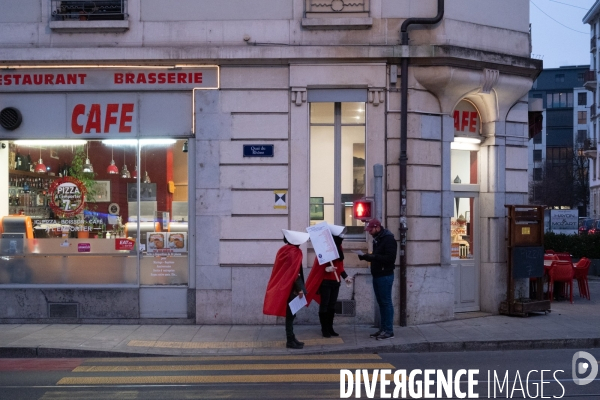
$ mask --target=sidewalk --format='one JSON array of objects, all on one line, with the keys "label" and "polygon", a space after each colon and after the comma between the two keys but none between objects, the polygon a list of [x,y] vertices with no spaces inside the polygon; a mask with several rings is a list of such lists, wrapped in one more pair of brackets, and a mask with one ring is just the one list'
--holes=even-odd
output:
[{"label": "sidewalk", "polygon": [[379,341],[368,337],[375,329],[366,325],[335,325],[340,337],[322,338],[319,325],[296,325],[295,330],[297,338],[306,343],[303,350],[285,349],[284,325],[131,325],[59,324],[0,324],[0,357],[85,357],[138,356],[267,355],[366,352],[410,352],[558,348],[581,348],[600,347],[600,278],[589,276],[591,301],[579,297],[576,281],[574,285],[574,304],[567,301],[555,301],[549,314],[536,314],[525,318],[477,313],[457,314],[457,319],[451,321],[407,327],[395,327],[395,338]]}]

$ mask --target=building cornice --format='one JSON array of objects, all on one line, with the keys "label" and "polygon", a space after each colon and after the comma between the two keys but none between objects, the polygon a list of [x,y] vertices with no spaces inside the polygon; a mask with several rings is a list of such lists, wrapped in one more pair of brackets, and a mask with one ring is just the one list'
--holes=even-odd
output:
[{"label": "building cornice", "polygon": [[412,63],[418,65],[447,65],[456,67],[480,70],[486,68],[496,69],[503,73],[527,77],[535,79],[542,69],[542,61],[530,58],[447,45],[387,46],[297,46],[262,44],[236,46],[168,47],[113,47],[91,48],[0,48],[0,68],[11,66],[35,66],[98,65],[123,65],[132,66],[155,65],[174,65],[183,63],[231,65],[251,64],[282,65],[305,62],[318,63],[344,62],[357,63],[369,63],[378,62],[399,63],[403,57],[410,57]]}]

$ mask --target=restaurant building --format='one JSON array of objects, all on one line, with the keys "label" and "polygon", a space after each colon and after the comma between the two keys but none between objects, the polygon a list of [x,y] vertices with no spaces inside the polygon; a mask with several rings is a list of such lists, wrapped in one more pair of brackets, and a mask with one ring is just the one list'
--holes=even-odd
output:
[{"label": "restaurant building", "polygon": [[[495,313],[506,294],[506,205],[527,203],[527,94],[542,65],[530,58],[529,5],[519,0],[485,3],[473,0],[404,1],[378,0],[350,3],[339,0],[261,0],[240,2],[179,0],[79,1],[36,0],[0,1],[0,189],[1,242],[0,252],[0,322],[109,322],[228,324],[277,323],[276,317],[262,315],[262,304],[274,257],[282,242],[281,228],[301,231],[322,221],[347,226],[345,267],[355,284],[340,291],[340,323],[373,323],[376,313],[368,265],[349,250],[368,251],[372,241],[352,212],[353,200],[373,198],[376,214],[400,243],[394,292],[395,322],[409,325],[452,319],[457,312],[480,310]],[[305,277],[315,257],[310,243],[303,246]],[[314,306],[298,315],[300,323],[318,320]]]}]

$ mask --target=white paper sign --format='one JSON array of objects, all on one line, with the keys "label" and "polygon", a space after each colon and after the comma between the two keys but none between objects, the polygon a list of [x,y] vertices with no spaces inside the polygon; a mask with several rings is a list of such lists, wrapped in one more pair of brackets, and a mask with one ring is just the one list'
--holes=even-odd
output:
[{"label": "white paper sign", "polygon": [[318,224],[311,226],[306,229],[310,236],[310,239],[316,254],[319,265],[322,265],[340,257],[336,246],[326,221]]},{"label": "white paper sign", "polygon": [[306,295],[301,298],[297,295],[293,300],[289,302],[290,311],[295,315],[297,312],[307,304]]}]

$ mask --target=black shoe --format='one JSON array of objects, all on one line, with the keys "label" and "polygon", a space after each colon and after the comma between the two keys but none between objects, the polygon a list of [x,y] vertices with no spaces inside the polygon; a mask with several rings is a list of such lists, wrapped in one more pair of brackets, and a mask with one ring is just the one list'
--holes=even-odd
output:
[{"label": "black shoe", "polygon": [[371,339],[372,338],[376,338],[384,332],[382,330],[378,330],[377,332],[370,334]]},{"label": "black shoe", "polygon": [[331,338],[331,333],[330,335],[329,329],[328,329],[324,327],[322,327],[322,336],[326,338]]},{"label": "black shoe", "polygon": [[330,335],[336,337],[340,335],[334,331],[332,327],[330,327],[329,330]]},{"label": "black shoe", "polygon": [[304,346],[305,343],[297,340],[295,336],[294,336],[292,340],[298,345],[303,346]]},{"label": "black shoe", "polygon": [[286,344],[286,348],[295,349],[302,349],[303,347],[303,345],[298,344],[293,340],[288,340]]},{"label": "black shoe", "polygon": [[378,340],[383,340],[395,337],[393,333],[384,332],[375,338]]}]

